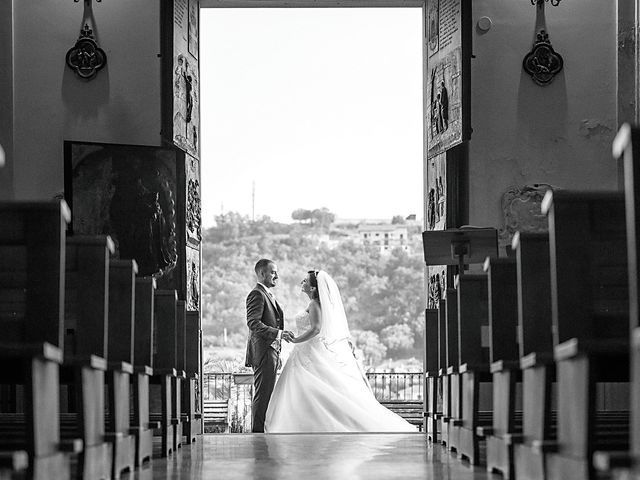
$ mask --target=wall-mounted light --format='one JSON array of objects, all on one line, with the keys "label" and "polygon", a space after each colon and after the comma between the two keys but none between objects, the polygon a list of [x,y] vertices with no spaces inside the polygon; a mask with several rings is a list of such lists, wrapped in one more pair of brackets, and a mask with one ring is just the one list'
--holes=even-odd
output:
[{"label": "wall-mounted light", "polygon": [[[550,2],[553,6],[558,6],[561,0],[529,0],[531,1],[531,5],[535,6],[536,5],[541,5],[546,2]],[[96,0],[99,1],[101,0]]]}]

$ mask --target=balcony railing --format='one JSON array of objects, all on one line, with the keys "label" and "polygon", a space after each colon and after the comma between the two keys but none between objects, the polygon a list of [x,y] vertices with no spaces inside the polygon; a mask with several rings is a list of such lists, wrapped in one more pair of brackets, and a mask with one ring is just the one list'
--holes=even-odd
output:
[{"label": "balcony railing", "polygon": [[[253,393],[253,373],[204,373],[203,378],[203,395],[204,401],[228,401],[228,416],[226,424],[213,425],[205,419],[205,431],[238,433],[251,431],[251,404]],[[423,400],[424,382],[424,373],[399,373],[371,372],[366,375],[372,390],[378,401],[419,401]]]},{"label": "balcony railing", "polygon": [[379,402],[390,401],[419,401],[423,399],[424,383],[424,373],[397,373],[371,372],[366,374],[367,378],[376,398]]}]

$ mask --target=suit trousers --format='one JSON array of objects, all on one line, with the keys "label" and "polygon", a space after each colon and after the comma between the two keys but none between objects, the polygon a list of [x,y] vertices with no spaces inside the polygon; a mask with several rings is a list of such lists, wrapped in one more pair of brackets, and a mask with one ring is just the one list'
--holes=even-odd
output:
[{"label": "suit trousers", "polygon": [[254,371],[254,394],[252,404],[252,432],[256,433],[260,433],[264,432],[264,427],[265,417],[271,395],[275,385],[279,354],[272,348],[268,348],[261,360],[259,365],[253,367]]}]

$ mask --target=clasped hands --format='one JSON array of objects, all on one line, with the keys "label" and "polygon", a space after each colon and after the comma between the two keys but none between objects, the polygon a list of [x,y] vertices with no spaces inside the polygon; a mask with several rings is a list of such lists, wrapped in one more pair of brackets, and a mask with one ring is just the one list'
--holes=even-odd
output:
[{"label": "clasped hands", "polygon": [[294,342],[295,338],[295,336],[293,333],[293,332],[285,330],[282,334],[282,339],[288,342]]}]

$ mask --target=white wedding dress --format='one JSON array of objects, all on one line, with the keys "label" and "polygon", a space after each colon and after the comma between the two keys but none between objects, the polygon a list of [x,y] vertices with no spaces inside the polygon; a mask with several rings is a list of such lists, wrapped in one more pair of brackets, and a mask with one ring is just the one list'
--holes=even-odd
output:
[{"label": "white wedding dress", "polygon": [[[328,344],[324,336],[318,335],[309,340],[295,345],[286,363],[276,384],[266,414],[265,433],[317,432],[417,432],[416,428],[401,417],[387,409],[377,401],[359,367],[346,337]],[[309,313],[305,311],[297,315],[295,319],[298,336],[310,328]]]}]

